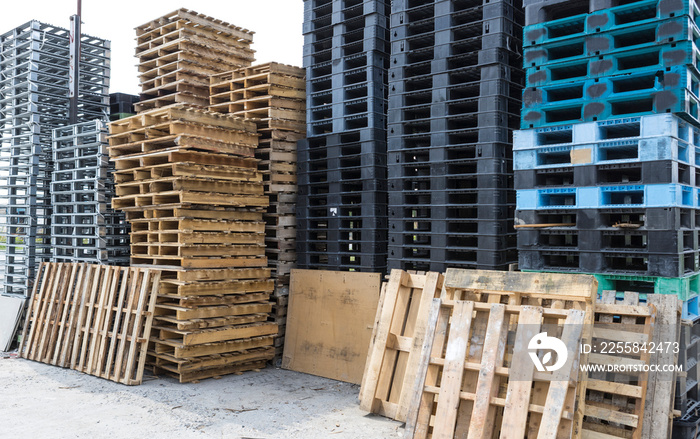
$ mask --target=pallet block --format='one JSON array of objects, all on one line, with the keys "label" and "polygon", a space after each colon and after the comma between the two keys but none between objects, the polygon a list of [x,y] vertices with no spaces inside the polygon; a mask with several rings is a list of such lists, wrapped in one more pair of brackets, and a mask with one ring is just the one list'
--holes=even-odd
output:
[{"label": "pallet block", "polygon": [[23,358],[72,369],[128,385],[139,385],[142,380],[160,277],[158,270],[98,265],[57,263],[41,263],[23,331],[19,354]]},{"label": "pallet block", "polygon": [[[576,388],[579,366],[579,352],[585,317],[585,311],[454,300],[444,302],[440,299],[433,299],[427,331],[421,353],[418,373],[412,388],[412,398],[406,425],[406,438],[419,438],[450,439],[454,437],[487,438],[570,438],[573,430]],[[564,343],[568,351],[566,357],[558,358],[554,365],[561,364],[559,369],[552,371],[537,371],[535,364],[530,358],[528,346],[531,340],[542,335],[541,330],[545,336],[556,336]],[[540,351],[537,356],[544,365],[549,364]],[[509,340],[509,333],[515,331],[515,336]]]}]

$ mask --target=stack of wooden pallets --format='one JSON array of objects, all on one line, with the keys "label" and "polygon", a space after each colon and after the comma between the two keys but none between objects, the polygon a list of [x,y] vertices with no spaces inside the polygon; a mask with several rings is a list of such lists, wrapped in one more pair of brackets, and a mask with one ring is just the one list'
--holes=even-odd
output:
[{"label": "stack of wooden pallets", "polygon": [[266,195],[270,196],[270,205],[264,215],[266,226],[266,255],[275,280],[274,305],[271,320],[280,325],[280,335],[275,343],[278,356],[282,353],[287,309],[290,272],[296,261],[296,226],[295,205],[297,197],[297,165],[296,142],[305,138],[306,129],[305,98],[305,69],[277,63],[268,63],[239,69],[211,77],[211,110],[232,114],[254,121],[260,134],[259,145],[255,152],[256,158],[260,159],[259,168],[262,172]]},{"label": "stack of wooden pallets", "polygon": [[131,263],[138,265],[156,266],[165,269],[155,313],[152,356],[157,368],[174,375],[182,382],[260,368],[274,355],[273,340],[277,332],[276,324],[267,322],[272,305],[268,300],[274,286],[265,255],[265,227],[263,213],[268,204],[254,151],[258,143],[255,124],[236,117],[194,108],[188,105],[176,104],[110,123],[110,155],[116,166],[117,198],[113,199],[113,207],[125,211],[131,226]]},{"label": "stack of wooden pallets", "polygon": [[188,103],[203,106],[209,105],[209,76],[241,67],[250,66],[254,59],[254,51],[250,48],[254,33],[246,29],[185,9],[180,9],[136,28],[137,36],[136,56],[139,61],[139,77],[141,88],[140,102],[134,105],[137,111],[158,108],[174,103]]}]

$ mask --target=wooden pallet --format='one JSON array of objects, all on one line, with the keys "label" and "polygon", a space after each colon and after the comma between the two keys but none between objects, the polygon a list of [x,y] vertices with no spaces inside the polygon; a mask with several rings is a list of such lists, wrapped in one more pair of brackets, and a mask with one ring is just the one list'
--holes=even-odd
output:
[{"label": "wooden pallet", "polygon": [[181,137],[176,141],[177,145],[169,149],[146,153],[142,153],[119,157],[112,158],[118,171],[161,165],[168,163],[185,162],[195,163],[201,165],[220,165],[257,170],[257,160],[250,157],[238,157],[230,155],[218,154],[199,151],[200,147],[181,143],[192,139],[187,137]]},{"label": "wooden pallet", "polygon": [[136,28],[137,40],[137,44],[141,45],[170,32],[183,27],[202,29],[228,37],[233,40],[241,41],[244,46],[248,46],[252,44],[253,32],[212,17],[204,15],[188,9],[181,8],[142,25]]},{"label": "wooden pallet", "polygon": [[[442,298],[449,300],[469,300],[490,303],[499,303],[513,305],[527,305],[558,309],[573,309],[583,311],[586,319],[586,324],[582,336],[585,343],[590,343],[592,327],[594,319],[595,299],[597,292],[597,281],[592,276],[548,273],[498,272],[493,271],[452,269],[447,269],[445,280],[445,286]],[[575,412],[576,425],[581,425],[583,415],[581,410]],[[583,399],[585,391],[583,386],[579,386],[578,400]],[[582,365],[586,364],[588,356],[582,356],[580,360]],[[535,385],[541,387],[541,383]]]},{"label": "wooden pallet", "polygon": [[239,182],[262,182],[263,176],[261,172],[248,168],[228,166],[212,165],[204,165],[192,163],[167,163],[156,165],[133,168],[119,171],[113,173],[115,181],[118,185],[134,182],[143,182],[149,180],[154,181],[158,179],[172,177],[191,177],[195,175],[199,178],[215,179],[219,180]]},{"label": "wooden pallet", "polygon": [[19,351],[23,358],[69,368],[128,385],[141,384],[145,364],[147,344],[150,334],[160,277],[158,270],[83,264],[53,263],[42,263],[39,268]]},{"label": "wooden pallet", "polygon": [[119,210],[132,207],[147,208],[151,208],[163,205],[188,204],[240,207],[266,207],[270,204],[267,196],[257,196],[253,195],[239,196],[232,196],[231,194],[185,191],[177,191],[172,191],[151,193],[120,197],[116,197],[112,199],[112,207]]},{"label": "wooden pallet", "polygon": [[[584,416],[581,430],[574,436],[584,438],[603,436],[607,438],[641,438],[648,379],[648,372],[642,372],[623,374],[615,374],[600,372],[583,373],[580,385],[586,388],[586,398],[581,404]],[[606,350],[614,343],[634,343],[640,346],[649,346],[652,339],[656,314],[655,306],[639,306],[639,293],[625,293],[622,300],[616,300],[615,292],[604,292],[596,307],[591,346],[598,350],[588,355],[588,365],[626,364],[643,366],[649,364],[651,356],[646,350],[626,353],[600,353],[601,350]]]},{"label": "wooden pallet", "polygon": [[405,421],[408,413],[408,406],[413,390],[411,386],[418,371],[420,351],[423,345],[429,311],[433,298],[439,296],[444,278],[439,273],[429,273],[425,275],[410,274],[401,270],[392,270],[389,282],[380,301],[382,305],[377,312],[379,322],[368,355],[366,370],[362,380],[360,395],[360,408],[366,411],[378,414],[401,421]]},{"label": "wooden pallet", "polygon": [[[490,438],[498,435],[502,438],[570,438],[573,430],[578,358],[585,312],[581,311],[456,300],[447,302],[436,299],[432,303],[415,383],[411,386],[412,396],[406,424],[406,438],[440,438],[467,437]],[[536,371],[534,362],[530,358],[528,346],[531,339],[542,331],[560,338],[568,349],[567,360],[560,369],[552,372]],[[515,336],[509,343],[508,334],[514,330]],[[472,372],[474,380],[466,373]]]}]

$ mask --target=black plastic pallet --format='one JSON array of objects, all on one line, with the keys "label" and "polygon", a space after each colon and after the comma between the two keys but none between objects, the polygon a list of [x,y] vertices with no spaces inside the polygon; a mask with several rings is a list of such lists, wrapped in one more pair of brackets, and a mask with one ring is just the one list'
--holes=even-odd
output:
[{"label": "black plastic pallet", "polygon": [[698,252],[688,252],[681,254],[656,254],[631,251],[625,252],[621,251],[587,252],[575,250],[535,250],[518,248],[520,270],[586,273],[611,273],[641,276],[680,277],[696,272],[699,268],[697,262]]},{"label": "black plastic pallet", "polygon": [[665,160],[657,161],[573,166],[557,168],[545,168],[533,170],[515,170],[515,189],[519,190],[543,187],[584,187],[601,185],[626,184],[654,184],[677,183],[695,186],[697,180],[698,168],[676,161]]},{"label": "black plastic pallet", "polygon": [[640,230],[663,230],[694,229],[700,225],[700,209],[672,207],[659,207],[657,208],[590,209],[574,209],[570,210],[562,209],[534,211],[530,210],[519,210],[515,212],[515,224],[521,227],[529,225],[558,224],[574,224],[578,229],[587,230],[631,227]]},{"label": "black plastic pallet", "polygon": [[518,248],[523,249],[546,250],[571,250],[600,252],[607,251],[654,253],[676,255],[689,251],[695,251],[700,250],[698,243],[698,232],[694,230],[651,230],[631,230],[627,229],[609,230],[583,230],[573,227],[553,227],[530,230],[522,229],[518,230]]}]

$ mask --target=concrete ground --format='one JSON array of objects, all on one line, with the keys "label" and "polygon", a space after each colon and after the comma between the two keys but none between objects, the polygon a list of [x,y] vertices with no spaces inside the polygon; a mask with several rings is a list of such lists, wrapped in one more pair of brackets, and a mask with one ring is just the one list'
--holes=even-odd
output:
[{"label": "concrete ground", "polygon": [[251,372],[188,384],[180,384],[171,378],[147,376],[142,385],[130,387],[70,370],[0,354],[0,437],[23,438],[168,438],[309,439],[313,438],[364,439],[402,438],[404,431],[400,423],[360,411],[358,403],[359,386],[270,367],[260,372]]}]

